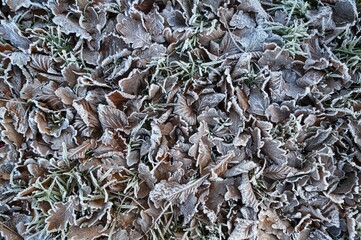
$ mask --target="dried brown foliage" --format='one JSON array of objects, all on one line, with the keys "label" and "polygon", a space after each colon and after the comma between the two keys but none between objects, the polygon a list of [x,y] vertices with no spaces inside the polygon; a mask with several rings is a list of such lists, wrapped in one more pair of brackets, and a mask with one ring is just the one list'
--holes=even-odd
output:
[{"label": "dried brown foliage", "polygon": [[356,2],[352,0],[328,1],[282,0],[273,1],[243,0],[135,0],[76,0],[72,1],[4,0],[1,5],[0,22],[0,236],[6,239],[160,239],[361,239],[361,176],[361,28]]}]

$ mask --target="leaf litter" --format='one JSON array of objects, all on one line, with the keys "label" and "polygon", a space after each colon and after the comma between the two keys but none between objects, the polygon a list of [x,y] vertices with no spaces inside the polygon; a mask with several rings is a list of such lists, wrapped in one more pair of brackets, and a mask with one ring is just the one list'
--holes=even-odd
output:
[{"label": "leaf litter", "polygon": [[361,197],[359,189],[361,182],[361,38],[360,1],[348,0],[191,0],[145,0],[69,1],[5,0],[0,7],[0,238],[11,239],[280,239],[361,239]]}]

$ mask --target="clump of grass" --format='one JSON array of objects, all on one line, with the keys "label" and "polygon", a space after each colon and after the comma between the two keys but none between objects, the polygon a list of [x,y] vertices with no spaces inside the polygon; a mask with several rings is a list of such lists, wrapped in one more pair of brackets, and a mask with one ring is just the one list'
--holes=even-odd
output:
[{"label": "clump of grass", "polygon": [[301,0],[282,0],[278,1],[275,1],[275,3],[262,2],[265,5],[271,6],[268,10],[272,12],[280,10],[285,12],[286,13],[288,17],[287,22],[287,26],[291,21],[293,19],[297,19],[304,18],[307,11],[311,9],[311,5],[307,1]]},{"label": "clump of grass", "polygon": [[270,30],[282,37],[283,41],[284,39],[284,44],[283,49],[285,49],[289,51],[289,53],[293,56],[298,55],[302,55],[300,56],[307,54],[303,51],[302,46],[302,44],[303,40],[310,37],[308,26],[309,22],[303,22],[303,20],[298,19],[291,21],[293,22],[289,25],[284,25],[280,23],[274,22],[268,22],[266,23],[267,27],[266,30]]},{"label": "clump of grass", "polygon": [[170,76],[177,77],[183,81],[191,80],[195,80],[206,75],[210,70],[215,70],[214,68],[216,65],[221,63],[221,61],[208,62],[194,56],[189,52],[186,53],[188,54],[184,54],[185,60],[181,60],[179,59],[175,60],[171,60],[170,55],[165,55],[158,58],[153,59],[148,65],[148,67],[156,69],[153,75],[152,80],[153,81],[160,76],[165,77]]},{"label": "clump of grass", "polygon": [[32,31],[32,34],[37,38],[43,41],[45,45],[50,51],[52,58],[58,62],[62,62],[62,68],[71,63],[77,63],[81,67],[86,68],[86,65],[81,55],[81,51],[75,52],[71,36],[68,36],[62,32],[59,26],[55,27],[56,26],[48,26],[46,30],[42,30]]},{"label": "clump of grass", "polygon": [[337,38],[338,41],[339,39],[339,45],[333,50],[337,54],[336,55],[341,61],[345,63],[350,70],[350,72],[354,74],[359,71],[361,70],[361,36],[355,36],[352,32],[350,28],[347,28],[344,33]]}]

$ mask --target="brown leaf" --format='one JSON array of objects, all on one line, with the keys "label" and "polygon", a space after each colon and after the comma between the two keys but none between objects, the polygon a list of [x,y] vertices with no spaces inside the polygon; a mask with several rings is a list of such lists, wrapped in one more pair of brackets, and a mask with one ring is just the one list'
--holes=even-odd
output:
[{"label": "brown leaf", "polygon": [[299,86],[302,87],[307,87],[318,84],[323,78],[324,74],[322,71],[319,71],[311,69],[312,70],[307,71],[305,75],[304,75],[296,81]]},{"label": "brown leaf", "polygon": [[276,163],[281,165],[285,162],[287,158],[286,155],[286,151],[281,148],[282,143],[280,141],[267,138],[265,138],[264,141],[264,145],[262,149],[268,157]]},{"label": "brown leaf", "polygon": [[5,223],[0,222],[0,235],[2,238],[3,236],[5,240],[22,240],[23,238],[17,234],[14,230],[4,224]]},{"label": "brown leaf", "polygon": [[251,184],[249,178],[248,173],[243,173],[242,176],[242,180],[240,186],[237,188],[240,190],[242,198],[242,201],[245,206],[250,207],[256,210],[258,206],[258,201],[255,195]]},{"label": "brown leaf", "polygon": [[268,167],[265,168],[264,172],[264,176],[265,176],[271,179],[277,180],[281,180],[287,177],[289,174],[297,172],[296,169],[295,169],[284,164],[283,165],[273,164]]},{"label": "brown leaf", "polygon": [[243,173],[247,173],[253,169],[257,167],[257,164],[252,161],[248,161],[244,160],[242,162],[236,165],[230,169],[225,172],[224,176],[227,177],[232,177],[243,174]]},{"label": "brown leaf", "polygon": [[234,152],[232,152],[228,154],[221,157],[217,159],[215,163],[208,166],[205,170],[207,172],[211,171],[218,175],[216,176],[222,177],[223,175],[227,170],[228,164],[235,159],[235,155]]},{"label": "brown leaf", "polygon": [[158,209],[161,205],[161,203],[164,199],[170,203],[175,203],[182,204],[188,199],[189,195],[194,194],[200,186],[201,186],[208,176],[206,175],[200,178],[189,182],[185,184],[180,184],[176,182],[166,181],[164,180],[159,183],[155,185],[154,189],[149,193],[149,198],[155,205]]},{"label": "brown leaf", "polygon": [[86,126],[95,128],[100,126],[100,124],[98,120],[98,116],[97,115],[93,109],[92,105],[87,101],[84,99],[78,99],[80,100],[76,100],[73,102],[73,106],[76,110],[80,117],[84,122],[86,125]]},{"label": "brown leaf", "polygon": [[61,100],[63,104],[68,105],[72,105],[74,99],[76,99],[76,96],[72,89],[71,89],[68,87],[60,87],[54,92],[57,97]]},{"label": "brown leaf", "polygon": [[35,69],[42,72],[46,73],[50,69],[51,61],[51,57],[47,55],[38,54],[35,54],[31,55],[31,61],[30,66]]},{"label": "brown leaf", "polygon": [[128,120],[126,114],[118,109],[115,108],[110,106],[104,105],[103,106],[102,104],[98,106],[98,110],[99,118],[101,124],[104,130],[108,128],[112,129],[123,129],[129,126]]},{"label": "brown leaf", "polygon": [[351,133],[353,137],[354,141],[360,148],[361,150],[361,121],[350,120],[350,121],[348,125]]},{"label": "brown leaf", "polygon": [[231,234],[229,238],[229,240],[251,240],[256,238],[257,228],[257,226],[256,221],[243,219],[236,219],[236,223],[235,228]]},{"label": "brown leaf", "polygon": [[136,20],[130,17],[126,17],[123,15],[119,14],[117,18],[118,22],[116,26],[116,30],[121,34],[125,42],[132,45],[134,49],[139,48],[140,48],[144,49],[145,47],[150,45],[151,36],[150,35],[145,29],[142,23],[142,21]]},{"label": "brown leaf", "polygon": [[174,109],[174,113],[178,114],[180,116],[191,125],[195,125],[196,121],[196,113],[194,112],[192,107],[187,104],[186,98],[183,98],[185,97],[179,95],[178,98],[178,103],[176,107]]},{"label": "brown leaf", "polygon": [[67,158],[71,160],[77,159],[81,159],[85,158],[85,155],[87,151],[95,147],[95,141],[92,139],[88,139],[90,140],[85,140],[82,144],[75,148],[71,149],[68,150],[68,154]]},{"label": "brown leaf", "polygon": [[107,236],[108,234],[109,233],[105,232],[102,231],[103,227],[101,226],[93,226],[89,227],[85,226],[84,227],[78,226],[71,226],[67,235],[68,238],[72,240],[81,240],[85,239],[88,240],[92,240],[98,238],[102,236]]},{"label": "brown leaf", "polygon": [[66,229],[68,225],[74,225],[75,223],[76,216],[75,215],[75,200],[73,196],[69,198],[67,202],[63,203],[64,202],[59,202],[54,204],[54,209],[49,210],[49,216],[46,220],[47,226],[47,231],[52,232],[61,231]]}]

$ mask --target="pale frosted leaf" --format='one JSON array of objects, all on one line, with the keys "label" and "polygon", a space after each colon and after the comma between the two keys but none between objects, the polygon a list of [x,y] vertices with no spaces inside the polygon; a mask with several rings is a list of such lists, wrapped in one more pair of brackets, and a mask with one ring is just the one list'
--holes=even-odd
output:
[{"label": "pale frosted leaf", "polygon": [[247,13],[245,13],[241,11],[240,11],[233,15],[233,16],[230,22],[229,23],[230,26],[235,27],[239,29],[242,29],[246,27],[248,28],[252,28],[256,26],[256,24],[253,18]]},{"label": "pale frosted leaf", "polygon": [[254,209],[257,209],[258,203],[258,201],[255,195],[251,184],[249,178],[248,173],[243,173],[241,177],[241,183],[239,187],[237,188],[240,190],[242,198],[242,203],[246,205],[244,206],[250,207]]},{"label": "pale frosted leaf", "polygon": [[21,68],[25,66],[30,59],[29,55],[21,52],[13,52],[10,57],[11,63],[14,65],[16,65]]},{"label": "pale frosted leaf", "polygon": [[225,95],[220,93],[216,93],[214,94],[208,94],[204,96],[201,97],[200,104],[198,110],[200,112],[201,112],[207,108],[205,107],[213,108],[217,106],[225,97]]},{"label": "pale frosted leaf", "polygon": [[318,84],[323,78],[324,74],[324,72],[311,69],[304,75],[301,78],[297,79],[296,83],[301,87],[307,87]]},{"label": "pale frosted leaf", "polygon": [[35,4],[30,1],[31,0],[7,0],[5,1],[8,6],[14,11],[16,11],[21,8],[23,8],[21,7],[27,8],[33,4]]},{"label": "pale frosted leaf", "polygon": [[251,220],[243,219],[236,219],[236,223],[235,227],[228,240],[250,240],[255,239],[256,235],[257,226],[255,221]]},{"label": "pale frosted leaf", "polygon": [[151,172],[148,166],[143,163],[140,163],[138,166],[139,178],[145,181],[145,182],[150,189],[153,189],[154,185],[155,184],[157,180],[154,175],[153,172]]},{"label": "pale frosted leaf", "polygon": [[164,28],[164,19],[159,13],[157,10],[158,9],[152,9],[151,12],[144,16],[145,24],[146,29],[154,36],[160,35],[162,32]]},{"label": "pale frosted leaf", "polygon": [[78,37],[90,40],[92,38],[87,31],[80,27],[77,21],[72,19],[68,16],[61,14],[58,15],[52,18],[52,20],[56,25],[60,26],[62,31],[66,34],[70,34],[73,33],[77,35]]},{"label": "pale frosted leaf", "polygon": [[249,111],[254,114],[263,116],[265,115],[265,111],[267,108],[270,102],[268,97],[264,92],[259,90],[255,88],[251,90],[250,96],[248,101],[249,103],[250,108]]},{"label": "pale frosted leaf", "polygon": [[155,185],[154,189],[149,193],[149,198],[155,205],[158,209],[160,207],[163,200],[165,200],[171,203],[176,203],[181,204],[185,202],[189,195],[194,194],[197,190],[199,186],[201,186],[207,177],[207,175],[195,180],[191,181],[186,184],[180,184],[176,182],[166,181],[162,181]]},{"label": "pale frosted leaf", "polygon": [[10,23],[4,20],[1,20],[0,25],[0,36],[4,39],[10,41],[10,42],[14,47],[21,48],[25,50],[29,48],[30,41],[28,38],[24,37],[20,30],[14,22],[10,22]]},{"label": "pale frosted leaf", "polygon": [[353,137],[354,142],[361,148],[361,121],[350,120],[349,124],[348,125],[351,133]]},{"label": "pale frosted leaf", "polygon": [[232,177],[240,175],[244,173],[247,173],[253,169],[257,167],[257,164],[252,161],[248,161],[244,160],[242,162],[234,166],[230,169],[225,172],[224,177]]},{"label": "pale frosted leaf", "polygon": [[151,37],[149,33],[147,32],[143,26],[142,22],[129,17],[121,16],[119,14],[118,18],[118,22],[119,22],[116,26],[116,30],[121,34],[125,42],[132,45],[134,49],[139,48],[143,48],[149,45],[150,45],[150,41]]},{"label": "pale frosted leaf", "polygon": [[265,138],[264,141],[264,145],[262,149],[267,156],[274,162],[281,165],[281,164],[285,163],[286,159],[287,159],[286,155],[286,151],[281,148],[282,144],[280,141],[268,138]]},{"label": "pale frosted leaf", "polygon": [[192,218],[197,211],[196,204],[197,206],[197,200],[198,200],[194,193],[190,194],[184,203],[180,205],[180,212],[184,217],[183,225],[185,225],[190,222]]}]

